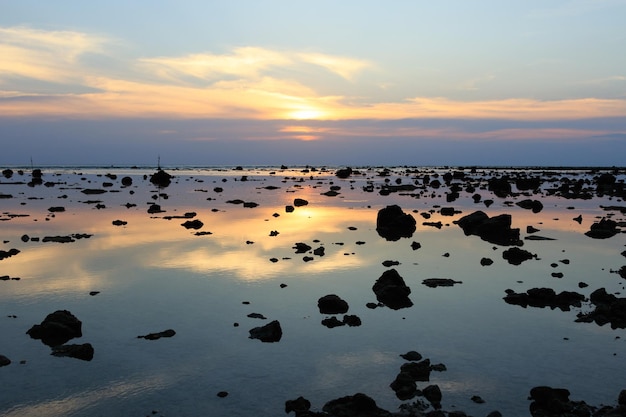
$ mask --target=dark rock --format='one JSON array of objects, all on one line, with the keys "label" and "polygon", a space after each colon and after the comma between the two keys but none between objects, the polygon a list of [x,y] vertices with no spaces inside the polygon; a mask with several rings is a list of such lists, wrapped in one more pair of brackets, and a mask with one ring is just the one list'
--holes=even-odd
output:
[{"label": "dark rock", "polygon": [[89,342],[84,344],[76,344],[53,346],[51,354],[54,356],[65,357],[70,357],[86,361],[92,361],[94,354],[94,350],[93,346]]},{"label": "dark rock", "polygon": [[11,360],[5,356],[4,355],[0,355],[0,367],[6,366],[10,364],[11,362]]},{"label": "dark rock", "polygon": [[17,249],[13,248],[7,251],[1,250],[0,251],[0,260],[2,260],[16,255],[20,253],[21,252]]},{"label": "dark rock", "polygon": [[387,261],[383,261],[382,264],[383,266],[388,267],[399,265],[400,263],[399,261],[385,260]]},{"label": "dark rock", "polygon": [[254,208],[258,206],[259,204],[255,202],[243,202],[243,207],[248,208]]},{"label": "dark rock", "polygon": [[345,324],[344,322],[340,321],[334,316],[332,316],[332,317],[321,320],[321,324],[325,326],[325,327],[332,328],[344,326]]},{"label": "dark rock", "polygon": [[323,406],[323,411],[334,417],[391,417],[391,413],[378,407],[375,401],[367,395],[361,393],[357,393],[352,396],[347,396],[330,401]]},{"label": "dark rock", "polygon": [[126,187],[131,186],[133,182],[132,178],[128,176],[126,176],[121,179],[121,181],[122,185]]},{"label": "dark rock", "polygon": [[287,400],[285,403],[285,413],[295,412],[296,416],[305,415],[310,409],[311,405],[310,401],[301,396],[294,400]]},{"label": "dark rock", "polygon": [[548,417],[553,416],[577,415],[584,416],[584,415],[591,416],[590,412],[586,414],[574,414],[575,404],[570,401],[569,398],[570,393],[567,389],[557,388],[553,388],[546,386],[539,386],[531,389],[530,394],[530,399],[533,401],[530,406],[530,412],[532,416],[544,416]]},{"label": "dark rock", "polygon": [[441,407],[442,394],[440,389],[438,385],[429,385],[422,391],[425,398],[432,404],[435,409],[440,409]]},{"label": "dark rock", "polygon": [[411,246],[412,250],[416,250],[421,248],[421,244],[417,242],[413,241],[415,242],[412,242]]},{"label": "dark rock", "polygon": [[294,211],[296,209],[292,206],[290,205],[286,205],[288,206],[285,206],[285,211],[288,213],[290,213]]},{"label": "dark rock", "polygon": [[455,213],[455,209],[452,207],[442,207],[440,210],[440,214],[443,216],[453,216]]},{"label": "dark rock", "polygon": [[482,258],[481,259],[480,264],[483,266],[488,266],[493,264],[493,260],[489,258],[484,257]]},{"label": "dark rock", "polygon": [[429,287],[434,288],[442,286],[445,287],[450,287],[454,285],[455,284],[459,284],[463,282],[459,281],[455,281],[451,279],[447,278],[430,278],[423,280],[421,283]]},{"label": "dark rock", "polygon": [[535,200],[528,199],[517,202],[516,205],[524,209],[532,210],[533,213],[537,213],[541,212],[543,208],[543,204],[538,200]]},{"label": "dark rock", "polygon": [[308,205],[309,203],[307,200],[299,198],[295,198],[294,201],[293,205],[296,207],[300,207]]},{"label": "dark rock", "polygon": [[416,351],[410,351],[408,352],[400,355],[402,358],[408,361],[419,361],[423,358],[421,354]]},{"label": "dark rock", "polygon": [[356,315],[344,315],[343,319],[343,323],[349,326],[350,327],[356,327],[361,326],[362,322],[360,318]]},{"label": "dark rock", "polygon": [[490,218],[487,214],[481,211],[477,211],[459,219],[455,223],[461,227],[466,235],[475,235],[488,242],[505,246],[518,245],[520,241],[518,228],[511,228],[511,216],[507,214],[503,214],[496,216]]},{"label": "dark rock", "polygon": [[335,175],[339,178],[345,179],[349,177],[352,173],[353,172],[352,168],[348,167],[346,168],[338,169],[335,173]]},{"label": "dark rock", "polygon": [[112,224],[116,226],[122,226],[127,225],[127,222],[122,220],[116,220],[112,221]]},{"label": "dark rock", "polygon": [[612,329],[622,328],[626,328],[626,298],[619,298],[612,294],[608,294],[603,287],[591,293],[589,298],[595,309],[588,313],[578,313],[576,322],[594,322],[601,326],[610,323]]},{"label": "dark rock", "polygon": [[317,256],[324,256],[325,254],[325,248],[322,246],[319,247],[313,250],[313,254]]},{"label": "dark rock", "polygon": [[96,195],[105,193],[108,191],[101,189],[85,189],[81,190],[82,193],[88,195]]},{"label": "dark rock", "polygon": [[224,398],[228,396],[228,392],[224,391],[220,391],[217,393],[217,397],[222,398]]},{"label": "dark rock", "polygon": [[258,339],[263,342],[267,342],[271,343],[280,341],[282,337],[282,329],[279,322],[275,320],[264,326],[254,328],[249,331],[250,335],[249,338],[254,339]]},{"label": "dark rock", "polygon": [[603,218],[598,222],[592,224],[589,231],[585,232],[586,236],[596,239],[604,239],[612,237],[621,231],[617,228],[617,224],[615,221]]},{"label": "dark rock", "polygon": [[259,313],[251,313],[247,315],[247,317],[252,318],[266,320],[267,318],[263,315]]},{"label": "dark rock", "polygon": [[61,206],[52,206],[54,207],[49,207],[48,210],[49,212],[54,213],[61,212],[65,212],[65,207]]},{"label": "dark rock", "polygon": [[429,381],[431,369],[431,363],[429,359],[425,359],[418,362],[412,362],[401,365],[401,372],[409,375],[416,381]]},{"label": "dark rock", "polygon": [[409,374],[404,372],[400,372],[395,379],[390,385],[399,400],[404,401],[415,397],[417,393],[417,385],[415,381]]},{"label": "dark rock", "polygon": [[173,337],[176,333],[173,329],[170,329],[154,333],[150,333],[146,335],[140,336],[138,336],[138,338],[142,338],[148,340],[157,340],[163,337]]},{"label": "dark rock", "polygon": [[504,198],[510,195],[512,190],[511,185],[507,177],[497,178],[493,177],[488,180],[488,189],[492,192],[497,196],[501,198]]},{"label": "dark rock", "polygon": [[197,219],[193,220],[189,220],[181,224],[181,225],[187,229],[192,229],[197,230],[203,227],[203,222]]},{"label": "dark rock", "polygon": [[538,229],[530,225],[528,227],[527,225],[526,231],[528,234],[532,234],[540,231],[540,229]]},{"label": "dark rock", "polygon": [[150,182],[155,185],[162,188],[169,186],[173,177],[162,169],[159,169],[158,171],[150,176]]},{"label": "dark rock", "polygon": [[38,325],[34,325],[26,332],[34,339],[39,339],[45,344],[49,346],[56,346],[61,345],[74,338],[82,337],[82,322],[67,310],[59,310],[50,314]]},{"label": "dark rock", "polygon": [[296,254],[305,253],[309,252],[312,248],[312,247],[304,243],[298,242],[291,248],[296,249]]},{"label": "dark rock", "polygon": [[410,307],[413,305],[412,301],[408,297],[411,292],[410,288],[405,283],[403,279],[394,268],[385,271],[377,280],[372,288],[379,302],[394,310]]},{"label": "dark rock", "polygon": [[147,211],[150,214],[160,213],[164,212],[161,208],[161,206],[157,204],[151,204]]},{"label": "dark rock", "polygon": [[474,403],[481,404],[486,403],[484,402],[486,401],[479,396],[475,395],[471,397],[471,399]]},{"label": "dark rock", "polygon": [[410,238],[416,230],[416,222],[412,215],[407,213],[404,213],[400,207],[396,205],[391,205],[379,210],[377,217],[377,224],[376,229],[379,235],[389,241],[396,241],[403,237]]},{"label": "dark rock", "polygon": [[575,292],[563,291],[558,294],[551,288],[532,288],[523,293],[516,293],[511,290],[507,290],[507,295],[503,298],[508,304],[519,305],[525,308],[527,306],[544,308],[542,307],[558,308],[564,311],[569,311],[571,307],[581,307],[582,303],[585,299],[584,295]]},{"label": "dark rock", "polygon": [[516,247],[508,249],[503,252],[503,259],[507,260],[511,264],[515,265],[519,265],[523,262],[531,259],[536,256],[529,252],[523,249]]},{"label": "dark rock", "polygon": [[318,307],[321,314],[343,314],[347,312],[349,308],[348,303],[335,294],[330,294],[319,298],[318,303]]}]

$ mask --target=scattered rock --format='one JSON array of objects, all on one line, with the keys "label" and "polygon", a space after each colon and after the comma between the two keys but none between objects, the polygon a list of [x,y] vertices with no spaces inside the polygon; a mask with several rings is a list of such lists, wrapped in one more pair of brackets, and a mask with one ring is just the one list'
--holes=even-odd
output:
[{"label": "scattered rock", "polygon": [[589,323],[594,322],[601,326],[610,323],[612,329],[622,328],[626,328],[626,298],[619,298],[612,294],[608,294],[604,288],[600,288],[591,293],[589,299],[591,303],[595,308],[592,312],[584,313],[580,312],[577,316],[576,322],[584,322]]},{"label": "scattered rock", "polygon": [[328,402],[322,407],[323,411],[334,417],[391,417],[389,412],[378,407],[375,401],[367,395],[361,393],[357,393],[352,396],[348,396],[340,398]]},{"label": "scattered rock", "polygon": [[204,223],[201,221],[197,219],[193,220],[189,220],[181,224],[181,225],[187,229],[192,229],[197,230],[203,227]]},{"label": "scattered rock", "polygon": [[414,251],[421,248],[421,244],[417,242],[413,241],[411,245],[412,250],[414,250]]},{"label": "scattered rock", "polygon": [[383,261],[382,264],[383,266],[388,267],[400,265],[400,263],[399,261],[387,260],[385,261]]},{"label": "scattered rock", "polygon": [[224,391],[220,391],[217,393],[217,397],[222,398],[224,398],[228,396],[229,395],[228,392]]},{"label": "scattered rock", "polygon": [[403,279],[394,268],[385,271],[377,280],[372,288],[379,302],[394,310],[411,307],[413,305],[412,301],[408,297],[411,292],[410,288],[405,283]]},{"label": "scattered rock", "polygon": [[481,259],[480,264],[483,266],[488,266],[493,264],[493,260],[489,258],[484,257],[482,258]]},{"label": "scattered rock", "polygon": [[0,260],[2,260],[16,255],[20,253],[21,252],[17,249],[13,248],[7,251],[1,250],[0,251]]},{"label": "scattered rock", "polygon": [[312,248],[312,247],[304,243],[300,242],[296,243],[295,244],[292,248],[296,250],[296,254],[306,253],[310,251]]},{"label": "scattered rock", "polygon": [[423,357],[421,354],[416,351],[410,351],[408,352],[400,355],[402,358],[408,361],[420,361]]},{"label": "scattered rock", "polygon": [[259,313],[251,313],[247,315],[247,317],[252,318],[266,320],[267,318],[263,315]]},{"label": "scattered rock", "polygon": [[344,322],[340,321],[334,316],[332,316],[332,317],[324,319],[321,322],[322,325],[329,328],[333,328],[343,326],[346,324]]},{"label": "scattered rock", "polygon": [[171,181],[173,177],[162,169],[159,169],[158,171],[150,176],[150,182],[155,185],[161,188],[164,188],[170,185]]},{"label": "scattered rock", "polygon": [[589,231],[585,232],[586,236],[596,239],[604,239],[612,237],[621,231],[617,227],[617,223],[612,220],[603,218],[598,222],[592,224]]},{"label": "scattered rock", "polygon": [[400,207],[396,205],[391,205],[379,210],[377,217],[376,229],[379,235],[389,241],[396,241],[403,237],[408,238],[412,236],[416,229],[416,222],[413,216],[408,213],[404,213]]},{"label": "scattered rock", "polygon": [[524,209],[532,210],[533,213],[537,213],[541,212],[543,208],[543,204],[538,200],[535,200],[528,199],[517,202],[516,205]]},{"label": "scattered rock", "polygon": [[282,337],[282,329],[279,322],[275,320],[264,326],[254,328],[249,331],[250,335],[249,338],[254,339],[258,339],[263,342],[267,342],[271,343],[280,341]]},{"label": "scattered rock", "polygon": [[512,290],[506,290],[507,295],[503,299],[509,304],[518,305],[526,308],[527,306],[545,308],[543,307],[558,308],[564,311],[569,311],[571,307],[581,307],[582,303],[585,299],[584,295],[575,292],[567,291],[563,291],[558,294],[551,288],[532,288],[523,293],[516,293]]},{"label": "scattered rock", "polygon": [[6,366],[10,364],[11,362],[11,360],[5,356],[4,355],[0,355],[0,367]]},{"label": "scattered rock", "polygon": [[335,175],[339,178],[345,179],[349,177],[353,173],[352,168],[348,167],[346,168],[338,169],[335,173]]},{"label": "scattered rock", "polygon": [[299,198],[295,198],[294,201],[293,205],[296,207],[300,207],[308,205],[309,203],[307,200]]}]

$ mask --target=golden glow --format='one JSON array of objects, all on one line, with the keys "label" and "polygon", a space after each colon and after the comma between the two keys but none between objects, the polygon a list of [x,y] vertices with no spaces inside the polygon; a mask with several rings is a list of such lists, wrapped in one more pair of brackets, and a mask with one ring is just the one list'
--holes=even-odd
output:
[{"label": "golden glow", "polygon": [[303,120],[319,119],[323,118],[323,112],[316,109],[308,108],[304,108],[302,109],[296,110],[290,113],[288,119]]}]

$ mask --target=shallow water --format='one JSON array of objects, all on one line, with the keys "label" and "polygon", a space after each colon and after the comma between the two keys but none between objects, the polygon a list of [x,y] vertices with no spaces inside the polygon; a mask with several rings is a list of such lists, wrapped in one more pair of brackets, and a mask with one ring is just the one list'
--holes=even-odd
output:
[{"label": "shallow water", "polygon": [[[167,170],[176,177],[169,187],[159,190],[145,178],[153,169],[44,169],[44,180],[56,183],[29,187],[30,172],[0,181],[0,194],[14,196],[0,200],[1,250],[20,249],[20,254],[0,261],[0,274],[22,279],[0,281],[0,353],[13,361],[1,370],[0,416],[30,416],[162,415],[273,416],[284,414],[284,401],[304,395],[318,411],[329,400],[362,391],[375,399],[380,406],[394,412],[401,403],[389,387],[404,361],[399,355],[413,349],[448,369],[431,373],[430,383],[441,386],[444,410],[458,409],[479,417],[497,409],[505,415],[528,415],[528,392],[537,384],[569,388],[572,398],[595,405],[615,404],[619,390],[626,389],[625,330],[574,322],[577,313],[590,307],[568,311],[514,306],[503,302],[506,288],[521,292],[539,286],[588,294],[602,286],[610,293],[623,292],[625,282],[615,271],[625,264],[626,236],[623,232],[609,239],[591,239],[583,234],[602,216],[624,221],[621,211],[605,211],[599,206],[626,205],[621,199],[595,196],[592,200],[574,200],[539,194],[500,198],[479,187],[476,192],[495,201],[491,207],[472,201],[472,193],[462,191],[456,201],[446,202],[447,187],[382,196],[378,191],[384,181],[409,183],[447,170],[426,169],[409,173],[397,168],[384,178],[373,168],[345,180],[334,177],[334,171],[268,168]],[[501,258],[504,248],[465,234],[453,221],[478,209],[491,215],[509,212],[525,238],[528,224],[540,229],[539,235],[557,240],[524,242],[524,248],[539,257],[515,267]],[[68,343],[91,343],[96,351],[92,362],[50,356],[50,348],[26,335],[27,330],[58,309],[70,311],[83,322],[83,336]],[[413,307],[396,311],[383,307],[368,309],[365,303],[377,301],[371,287],[386,268],[381,263],[387,259],[401,262],[395,267],[411,289]],[[411,238],[388,242],[375,232],[378,209],[396,203],[417,219],[417,231]],[[338,294],[362,320],[361,327],[323,327],[316,300],[327,294]],[[278,344],[249,339],[249,329],[279,319],[284,335]],[[70,243],[21,241],[22,234],[34,237],[92,234]],[[187,219],[164,219],[190,212],[204,223],[202,237],[180,225]],[[326,251],[308,263],[292,248],[297,241]],[[526,198],[541,199],[545,208],[538,214],[510,204]],[[436,276],[463,282],[452,287],[428,288],[421,281]],[[176,336],[152,341],[136,337],[172,328]],[[558,171],[553,177],[594,178],[587,171]],[[466,171],[479,185],[492,171]],[[285,213],[295,198],[307,199],[310,204]],[[462,213],[441,217],[438,207],[454,207]],[[254,209],[226,202],[235,199],[259,203]],[[83,188],[103,188],[106,194],[83,195]],[[333,185],[342,187],[336,197],[321,195]],[[159,203],[164,213],[147,214],[148,206]],[[120,181],[127,174],[133,178],[133,186],[123,187]],[[493,258],[493,266],[480,266],[481,257]],[[475,404],[469,398],[479,394],[487,403]],[[268,320],[248,318],[251,312],[264,314]],[[51,206],[64,206],[65,212],[49,213]],[[441,229],[421,224],[442,221]],[[113,226],[114,219],[127,221],[126,226]],[[374,185],[374,193],[362,190],[369,183]],[[228,391],[227,398],[217,398],[218,391]],[[410,247],[414,240],[422,245],[417,251]],[[552,278],[552,272],[563,272],[564,278]],[[420,214],[433,211],[428,221]],[[572,219],[582,214],[581,225]]]}]

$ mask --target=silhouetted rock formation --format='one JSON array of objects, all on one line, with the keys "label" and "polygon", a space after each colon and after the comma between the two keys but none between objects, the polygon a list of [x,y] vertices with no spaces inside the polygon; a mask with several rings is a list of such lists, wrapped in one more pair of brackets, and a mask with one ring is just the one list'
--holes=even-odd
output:
[{"label": "silhouetted rock formation", "polygon": [[412,236],[416,229],[416,222],[412,215],[407,213],[404,213],[400,207],[396,205],[391,205],[379,210],[377,217],[376,230],[380,236],[389,241],[396,241],[403,237],[408,238]]},{"label": "silhouetted rock formation", "polygon": [[481,211],[477,211],[463,217],[455,222],[459,226],[463,229],[465,235],[475,235],[488,242],[505,246],[520,245],[520,232],[518,228],[511,228],[511,215],[507,214],[503,214],[496,216],[490,218],[487,214]]}]

